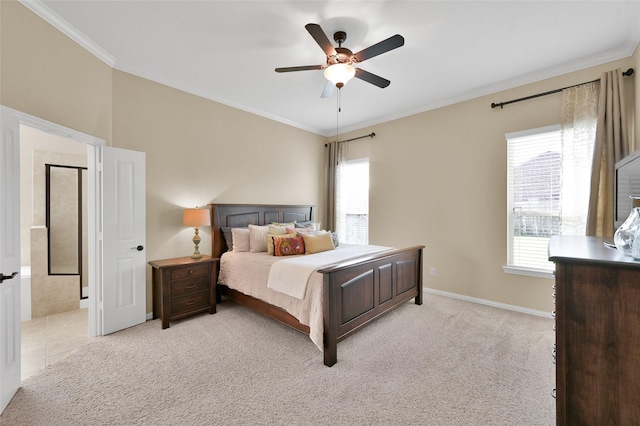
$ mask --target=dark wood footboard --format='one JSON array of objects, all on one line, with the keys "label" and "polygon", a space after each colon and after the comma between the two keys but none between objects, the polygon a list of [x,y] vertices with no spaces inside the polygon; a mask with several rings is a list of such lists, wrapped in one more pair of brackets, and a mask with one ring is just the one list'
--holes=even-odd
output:
[{"label": "dark wood footboard", "polygon": [[377,318],[413,298],[418,305],[422,305],[422,251],[425,246],[417,246],[371,256],[355,261],[346,262],[319,270],[324,276],[323,302],[324,318],[324,365],[331,366],[337,362],[337,342],[345,338]]}]

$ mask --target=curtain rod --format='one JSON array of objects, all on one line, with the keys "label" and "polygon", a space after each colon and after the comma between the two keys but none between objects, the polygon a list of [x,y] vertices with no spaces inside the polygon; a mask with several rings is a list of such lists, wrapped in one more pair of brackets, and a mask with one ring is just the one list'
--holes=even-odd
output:
[{"label": "curtain rod", "polygon": [[[338,142],[348,142],[366,138],[368,137],[372,138],[376,136],[376,135],[373,131],[372,133],[365,135],[360,136],[349,139],[348,140],[340,141]],[[325,147],[329,146],[327,145],[329,144],[325,144]]]},{"label": "curtain rod", "polygon": [[[600,81],[600,79],[598,79],[583,83],[577,84],[558,89],[537,94],[517,99],[504,102],[496,103],[491,103],[491,108],[499,107],[502,109],[506,105],[535,98],[552,94],[560,92],[566,89],[576,87],[585,84]],[[621,74],[624,76],[631,76],[634,72],[634,68],[630,68]]]}]

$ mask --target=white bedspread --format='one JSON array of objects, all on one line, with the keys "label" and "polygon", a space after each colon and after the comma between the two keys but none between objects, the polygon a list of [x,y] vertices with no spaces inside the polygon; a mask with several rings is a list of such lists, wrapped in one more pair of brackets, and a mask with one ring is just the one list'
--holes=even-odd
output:
[{"label": "white bedspread", "polygon": [[391,250],[392,248],[388,247],[371,245],[342,245],[333,250],[323,252],[310,255],[302,255],[283,258],[272,265],[270,269],[267,283],[267,287],[284,294],[303,300],[307,290],[309,279],[313,273],[319,269],[341,262],[361,257],[365,255]]}]

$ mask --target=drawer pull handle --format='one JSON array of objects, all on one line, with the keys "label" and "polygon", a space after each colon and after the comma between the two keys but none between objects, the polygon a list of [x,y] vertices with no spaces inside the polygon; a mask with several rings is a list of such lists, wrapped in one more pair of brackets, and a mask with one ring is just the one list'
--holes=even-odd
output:
[{"label": "drawer pull handle", "polygon": [[192,284],[190,285],[185,287],[185,288],[190,289],[196,287],[196,284]]},{"label": "drawer pull handle", "polygon": [[195,303],[195,300],[191,300],[191,301],[186,302],[186,305],[191,305]]},{"label": "drawer pull handle", "polygon": [[189,270],[189,275],[193,274],[193,270]]}]

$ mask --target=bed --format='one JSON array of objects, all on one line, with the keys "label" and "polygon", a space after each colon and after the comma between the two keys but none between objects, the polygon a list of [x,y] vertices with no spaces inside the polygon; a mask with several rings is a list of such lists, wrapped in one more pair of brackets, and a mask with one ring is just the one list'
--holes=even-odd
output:
[{"label": "bed", "polygon": [[[257,281],[266,280],[255,276],[235,276],[235,269],[223,270],[229,262],[233,262],[233,250],[223,256],[228,251],[222,228],[242,228],[250,225],[264,225],[274,223],[313,221],[314,206],[298,205],[210,204],[212,233],[212,257],[221,258],[217,292],[218,301],[223,296],[308,335],[323,352],[325,365],[330,367],[337,362],[337,343],[391,310],[413,299],[417,305],[422,305],[422,253],[424,246],[416,246],[399,249],[390,249],[322,267],[309,280],[307,295],[304,301],[297,301],[285,294],[278,294]],[[254,257],[248,261],[268,271],[272,256]]]}]

